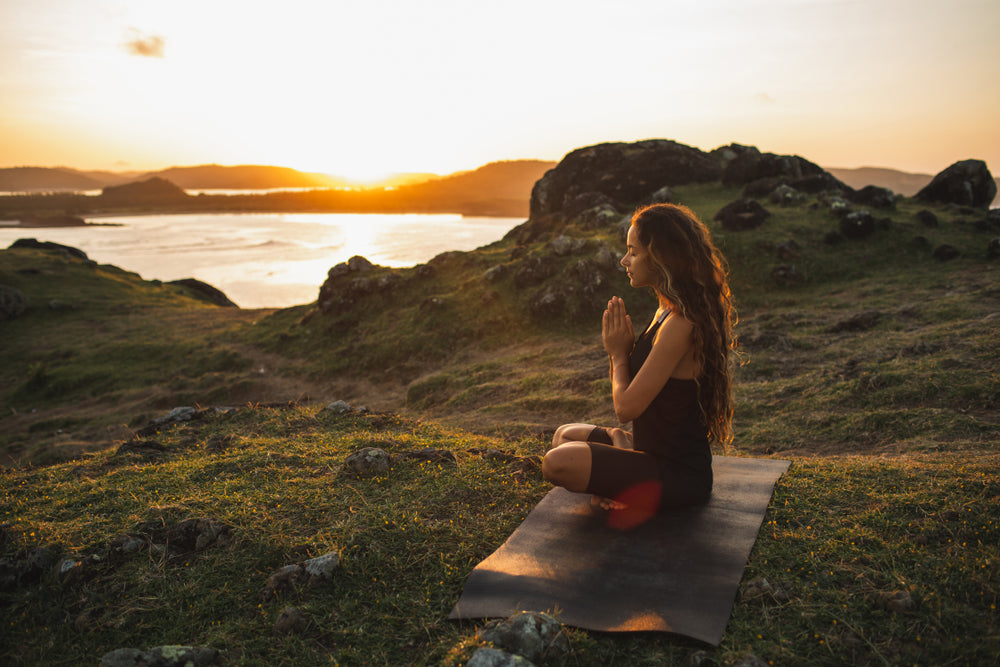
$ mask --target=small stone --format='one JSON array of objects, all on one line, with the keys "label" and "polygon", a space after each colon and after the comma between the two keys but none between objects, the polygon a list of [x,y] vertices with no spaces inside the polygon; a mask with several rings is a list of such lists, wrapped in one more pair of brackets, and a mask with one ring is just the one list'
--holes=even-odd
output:
[{"label": "small stone", "polygon": [[337,400],[330,403],[325,406],[324,411],[328,411],[338,415],[346,414],[352,412],[353,408],[347,403],[341,400]]},{"label": "small stone", "polygon": [[107,653],[101,658],[100,667],[135,667],[145,664],[145,652],[132,648],[119,648]]},{"label": "small stone", "polygon": [[146,659],[152,664],[167,667],[206,667],[217,663],[220,654],[216,649],[187,646],[162,646],[151,649],[146,655]]},{"label": "small stone", "polygon": [[391,464],[391,456],[384,450],[374,447],[366,447],[348,456],[344,464],[346,470],[362,476],[369,476],[381,474],[389,471]]},{"label": "small stone", "polygon": [[300,630],[305,626],[307,619],[306,615],[300,610],[294,607],[286,607],[280,614],[273,627],[274,634],[284,635],[291,634]]},{"label": "small stone", "polygon": [[306,560],[302,565],[309,576],[315,579],[329,579],[338,566],[339,562],[339,552],[330,552],[312,559]]},{"label": "small stone", "polygon": [[498,649],[492,648],[484,647],[478,649],[466,664],[466,667],[534,667],[535,663],[532,662],[519,655],[512,654]]},{"label": "small stone", "polygon": [[284,590],[292,588],[298,580],[302,578],[304,571],[301,565],[295,564],[285,566],[271,574],[268,578],[264,587],[259,593],[259,597],[263,600],[267,600]]},{"label": "small stone", "polygon": [[889,610],[898,613],[906,613],[915,609],[916,604],[909,592],[905,591],[893,591],[891,592],[881,592],[879,595],[882,602]]},{"label": "small stone", "polygon": [[698,650],[691,653],[688,657],[688,664],[691,667],[710,667],[716,665],[717,662],[712,654],[704,650]]},{"label": "small stone", "polygon": [[523,612],[513,615],[495,625],[484,628],[479,635],[482,639],[530,660],[557,658],[569,652],[569,645],[561,624],[550,615],[537,612]]},{"label": "small stone", "polygon": [[174,423],[193,420],[198,411],[193,407],[187,406],[173,408],[167,415],[154,419],[154,424],[159,424]]},{"label": "small stone", "polygon": [[755,655],[750,653],[748,653],[741,656],[733,663],[733,667],[767,667],[767,663]]}]

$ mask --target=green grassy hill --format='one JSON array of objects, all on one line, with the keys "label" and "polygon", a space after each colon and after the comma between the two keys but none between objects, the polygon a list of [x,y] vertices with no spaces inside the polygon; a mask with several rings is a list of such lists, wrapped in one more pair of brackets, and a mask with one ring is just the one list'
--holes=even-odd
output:
[{"label": "green grassy hill", "polygon": [[[489,247],[446,254],[418,267],[348,272],[330,281],[318,302],[277,311],[240,311],[209,306],[174,286],[151,283],[116,269],[41,251],[7,250],[0,253],[0,282],[26,293],[32,305],[21,317],[0,322],[1,445],[10,467],[0,474],[0,605],[5,610],[0,659],[31,664],[96,662],[111,649],[182,644],[216,647],[235,664],[462,664],[476,644],[474,625],[445,621],[472,567],[497,547],[547,489],[530,457],[542,454],[554,428],[567,420],[613,423],[598,317],[609,295],[621,294],[638,322],[650,317],[652,297],[629,289],[614,263],[622,250],[620,219],[529,221]],[[707,183],[674,188],[674,198],[701,213],[728,258],[740,317],[735,455],[789,458],[793,466],[779,482],[722,645],[708,654],[717,664],[731,664],[748,652],[774,664],[988,664],[1000,656],[996,609],[1000,587],[1000,488],[996,481],[1000,427],[1000,260],[988,257],[988,241],[999,234],[979,212],[935,207],[940,224],[927,228],[916,216],[924,206],[902,198],[867,239],[830,241],[840,221],[813,198],[785,208],[764,202],[773,215],[756,231],[727,232],[710,220],[740,190]],[[571,654],[559,664],[680,664],[703,647],[673,637],[596,635],[570,630]],[[271,572],[335,550],[341,562],[331,581],[260,597]],[[394,454],[392,469],[369,479],[343,473],[348,454],[372,445]],[[198,408],[194,420],[143,428],[178,405]],[[305,620],[289,634],[273,627],[287,606],[299,608]],[[322,407],[337,398],[371,411],[340,414]],[[424,448],[451,451],[455,458],[426,462],[413,454]],[[934,250],[947,243],[958,251],[951,261],[935,259]]]}]

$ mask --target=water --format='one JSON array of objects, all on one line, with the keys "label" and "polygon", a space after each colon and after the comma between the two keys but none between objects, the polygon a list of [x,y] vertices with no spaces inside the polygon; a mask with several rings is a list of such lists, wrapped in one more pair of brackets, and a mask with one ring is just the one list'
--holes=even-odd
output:
[{"label": "water", "polygon": [[455,214],[332,214],[254,213],[250,214],[200,214],[90,217],[86,221],[110,226],[93,227],[41,228],[0,228],[0,247],[6,248],[18,238],[33,237],[79,248],[98,263],[115,265],[137,273],[147,280],[158,279],[165,281],[193,277],[219,288],[232,300],[243,308],[285,307],[314,301],[330,267],[358,254],[377,264],[399,268],[422,263],[447,250],[471,250],[500,239],[507,231],[524,221],[520,218],[467,217]]}]

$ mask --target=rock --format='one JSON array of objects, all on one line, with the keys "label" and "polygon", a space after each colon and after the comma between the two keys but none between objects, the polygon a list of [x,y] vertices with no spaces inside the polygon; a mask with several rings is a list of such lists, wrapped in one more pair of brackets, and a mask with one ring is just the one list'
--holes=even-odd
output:
[{"label": "rock", "polygon": [[872,235],[876,228],[876,222],[871,213],[866,210],[861,210],[848,213],[841,219],[839,227],[841,233],[848,239],[861,239],[866,238]]},{"label": "rock", "polygon": [[732,667],[768,667],[768,663],[764,661],[755,655],[750,653],[747,653],[740,656],[736,661],[732,663]]},{"label": "rock", "polygon": [[919,191],[915,196],[917,200],[925,202],[950,203],[987,209],[997,194],[997,186],[984,161],[971,159],[956,162],[935,176],[930,183]]},{"label": "rock", "polygon": [[844,198],[837,196],[832,196],[825,199],[825,202],[829,210],[835,215],[841,217],[851,212],[852,208],[851,204]]},{"label": "rock", "polygon": [[566,296],[561,292],[551,288],[539,292],[530,303],[530,309],[533,316],[541,320],[546,320],[559,317],[563,312],[566,305]]},{"label": "rock", "polygon": [[189,290],[198,298],[221,307],[226,307],[239,308],[239,306],[233,302],[219,289],[209,284],[193,278],[186,278],[177,280],[169,281],[168,284],[180,286]]},{"label": "rock", "polygon": [[722,169],[718,159],[695,148],[667,140],[648,140],[632,143],[608,143],[591,146],[572,151],[535,183],[531,193],[530,218],[535,219],[554,214],[570,216],[603,203],[630,209],[666,186],[715,181],[721,177]]},{"label": "rock", "polygon": [[196,408],[188,406],[174,408],[166,415],[154,419],[153,423],[158,425],[169,424],[191,421],[199,416],[199,412]]},{"label": "rock", "polygon": [[647,203],[652,204],[673,203],[674,199],[673,192],[669,186],[664,186],[649,196]]},{"label": "rock", "polygon": [[934,258],[940,261],[949,261],[957,258],[961,255],[958,249],[951,245],[947,244],[942,244],[935,248],[932,254]]},{"label": "rock", "polygon": [[745,585],[742,594],[745,599],[752,599],[766,597],[779,602],[783,602],[788,601],[790,596],[783,585],[769,582],[766,578],[760,577],[752,580]]},{"label": "rock", "polygon": [[561,235],[549,242],[549,247],[556,256],[562,257],[573,254],[577,254],[585,248],[587,244],[587,240],[582,238],[575,238]]},{"label": "rock", "polygon": [[569,645],[561,624],[550,615],[537,612],[522,612],[513,615],[495,624],[486,626],[479,635],[482,640],[490,642],[499,647],[517,654],[532,661],[557,659],[569,652]]},{"label": "rock", "polygon": [[384,449],[373,447],[366,447],[346,457],[344,465],[345,470],[354,474],[364,477],[379,475],[388,472],[391,466],[391,456]]},{"label": "rock", "polygon": [[131,648],[119,648],[107,653],[101,658],[100,667],[138,667],[150,664],[146,659],[146,653],[137,649]]},{"label": "rock", "polygon": [[620,257],[613,249],[606,245],[602,245],[593,256],[594,263],[601,269],[605,271],[612,271],[620,268]]},{"label": "rock", "polygon": [[929,210],[924,209],[916,213],[916,217],[921,224],[926,227],[938,227],[939,223],[937,216]]},{"label": "rock", "polygon": [[339,565],[339,552],[334,551],[302,562],[302,566],[309,577],[313,579],[327,579],[331,578],[333,573]]},{"label": "rock", "polygon": [[568,217],[578,217],[589,211],[604,209],[610,209],[617,213],[614,200],[606,194],[596,191],[588,191],[577,194],[566,199],[563,204],[562,210],[562,214]]},{"label": "rock", "polygon": [[895,208],[895,195],[890,189],[873,185],[869,185],[848,195],[850,200],[856,204],[878,208]]},{"label": "rock", "polygon": [[465,667],[534,667],[534,663],[518,655],[514,655],[498,649],[486,647],[482,647],[477,650],[466,664]]},{"label": "rock", "polygon": [[554,268],[554,264],[551,260],[547,260],[537,256],[525,258],[519,262],[514,272],[513,281],[515,286],[520,289],[539,285],[552,275]]},{"label": "rock", "polygon": [[889,610],[897,613],[906,613],[916,608],[916,603],[909,592],[905,591],[893,591],[891,592],[880,592],[879,595],[880,602]]},{"label": "rock", "polygon": [[817,192],[824,190],[850,191],[850,188],[817,165],[798,156],[778,155],[771,153],[761,153],[756,147],[731,144],[730,146],[714,150],[713,154],[721,157],[725,165],[721,178],[724,185],[731,186],[747,185],[753,182],[769,179],[770,191],[777,185],[776,181],[789,184],[798,191]]},{"label": "rock", "polygon": [[373,269],[376,266],[365,257],[358,255],[350,257],[347,263],[349,271],[354,272],[367,272]]},{"label": "rock", "polygon": [[336,400],[328,404],[324,407],[323,412],[330,412],[336,415],[341,415],[348,414],[354,411],[353,407],[344,401],[340,400]]},{"label": "rock", "polygon": [[298,563],[284,566],[269,575],[264,587],[258,592],[261,600],[266,601],[282,592],[301,585],[317,586],[331,579],[339,564],[339,552],[335,551]]},{"label": "rock", "polygon": [[304,569],[298,564],[292,564],[283,567],[269,575],[264,587],[259,593],[260,598],[265,601],[283,591],[293,588],[297,582],[301,582],[305,580]]},{"label": "rock", "polygon": [[306,615],[300,610],[294,607],[286,607],[280,614],[273,627],[274,634],[281,635],[291,634],[300,630],[304,627],[307,621]]},{"label": "rock", "polygon": [[585,227],[591,229],[598,229],[613,226],[622,218],[622,214],[614,207],[610,205],[603,205],[585,210],[578,214],[575,218]]},{"label": "rock", "polygon": [[990,259],[994,259],[1000,256],[1000,238],[994,238],[989,241],[987,249],[987,257]]},{"label": "rock", "polygon": [[31,249],[35,249],[58,252],[69,258],[80,259],[86,261],[90,261],[85,252],[76,248],[52,242],[40,242],[33,238],[24,238],[17,240],[8,247],[11,249],[22,248]]},{"label": "rock", "polygon": [[705,650],[696,650],[688,656],[687,664],[691,667],[713,667],[718,664],[714,656],[709,652]]},{"label": "rock", "polygon": [[805,195],[794,188],[786,184],[781,184],[769,193],[768,198],[770,202],[784,206],[795,204],[805,200]]},{"label": "rock", "polygon": [[492,267],[485,272],[484,271],[483,277],[487,282],[494,283],[503,279],[509,272],[509,266],[505,264],[499,264]]},{"label": "rock", "polygon": [[755,229],[761,226],[770,215],[766,209],[753,199],[740,199],[726,205],[715,215],[714,219],[720,222],[723,228],[729,231],[741,231]]},{"label": "rock", "polygon": [[0,321],[9,319],[13,319],[21,315],[26,311],[30,304],[28,297],[18,289],[4,285],[0,285]]},{"label": "rock", "polygon": [[207,667],[220,664],[221,656],[217,649],[189,646],[160,646],[145,652],[131,648],[120,648],[105,654],[101,659],[100,667]]},{"label": "rock", "polygon": [[[376,266],[364,257],[355,255],[347,261],[336,265],[328,270],[327,278],[320,288],[317,302],[320,312],[324,314],[339,313],[349,308],[378,287],[385,289],[392,288],[394,281],[375,280],[359,275],[371,272]],[[345,281],[344,276],[355,275],[352,279]]]}]

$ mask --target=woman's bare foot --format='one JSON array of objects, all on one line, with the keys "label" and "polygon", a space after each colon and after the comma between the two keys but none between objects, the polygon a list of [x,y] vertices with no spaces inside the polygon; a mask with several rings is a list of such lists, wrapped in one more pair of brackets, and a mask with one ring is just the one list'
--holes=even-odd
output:
[{"label": "woman's bare foot", "polygon": [[591,495],[591,506],[596,509],[611,510],[617,510],[626,509],[626,505],[613,499],[601,497],[596,495]]},{"label": "woman's bare foot", "polygon": [[620,428],[610,428],[608,432],[613,442],[613,446],[617,448],[631,450],[634,448],[631,433],[627,432]]}]

